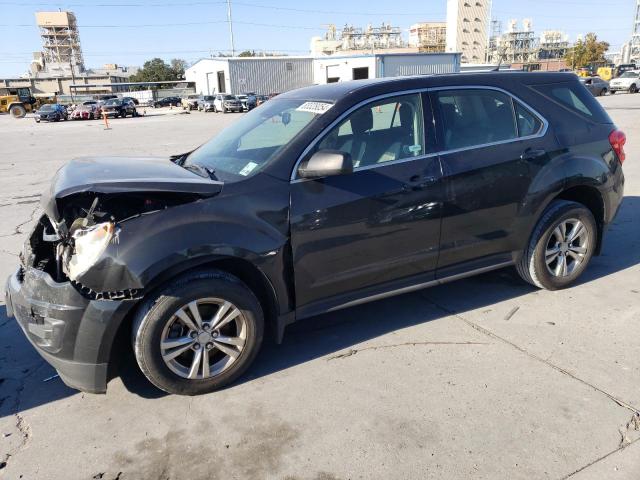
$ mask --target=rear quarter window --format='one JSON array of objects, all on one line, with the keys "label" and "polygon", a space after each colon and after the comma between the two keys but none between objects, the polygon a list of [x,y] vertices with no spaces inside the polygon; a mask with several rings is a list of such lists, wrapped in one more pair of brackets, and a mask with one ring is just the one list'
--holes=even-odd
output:
[{"label": "rear quarter window", "polygon": [[584,86],[578,82],[564,82],[560,83],[537,85],[531,85],[532,88],[556,103],[573,112],[596,123],[603,123],[608,124],[613,123],[612,121],[602,106]]}]

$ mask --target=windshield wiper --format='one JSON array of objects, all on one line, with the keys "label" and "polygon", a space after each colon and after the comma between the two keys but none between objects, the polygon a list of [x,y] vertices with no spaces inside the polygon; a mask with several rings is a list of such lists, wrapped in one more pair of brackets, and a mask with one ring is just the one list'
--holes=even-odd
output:
[{"label": "windshield wiper", "polygon": [[215,170],[205,166],[198,164],[191,164],[187,165],[181,165],[182,167],[199,175],[208,177],[212,180],[218,181],[218,179],[215,175]]}]

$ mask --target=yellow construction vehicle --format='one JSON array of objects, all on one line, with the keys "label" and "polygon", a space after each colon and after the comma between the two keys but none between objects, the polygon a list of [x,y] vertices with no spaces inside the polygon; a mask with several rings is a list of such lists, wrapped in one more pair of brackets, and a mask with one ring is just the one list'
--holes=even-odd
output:
[{"label": "yellow construction vehicle", "polygon": [[12,88],[0,87],[0,113],[10,113],[15,118],[23,118],[27,112],[33,111],[36,100],[31,94],[29,87],[19,88]]}]

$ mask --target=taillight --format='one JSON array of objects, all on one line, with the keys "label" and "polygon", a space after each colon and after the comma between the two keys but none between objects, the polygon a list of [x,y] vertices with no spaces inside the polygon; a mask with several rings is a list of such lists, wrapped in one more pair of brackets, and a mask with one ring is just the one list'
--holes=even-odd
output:
[{"label": "taillight", "polygon": [[617,155],[619,159],[620,163],[624,163],[626,156],[624,149],[624,146],[626,142],[626,135],[620,130],[615,130],[610,133],[609,137],[609,141],[613,149]]}]

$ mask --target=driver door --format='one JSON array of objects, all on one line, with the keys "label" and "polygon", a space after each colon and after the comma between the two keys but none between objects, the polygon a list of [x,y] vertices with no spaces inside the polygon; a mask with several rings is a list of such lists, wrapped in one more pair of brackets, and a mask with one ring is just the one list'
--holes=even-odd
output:
[{"label": "driver door", "polygon": [[[439,158],[434,154],[435,140],[429,97],[418,93],[390,97],[367,104],[354,111],[325,134],[311,150],[307,158],[320,150],[340,150],[351,155],[354,166],[353,174],[293,180],[291,184],[291,231],[296,293],[299,315],[311,314],[347,303],[351,299],[372,295],[418,279],[428,281],[434,278],[439,246],[441,209],[443,195]],[[424,125],[430,128],[425,132]]]}]

